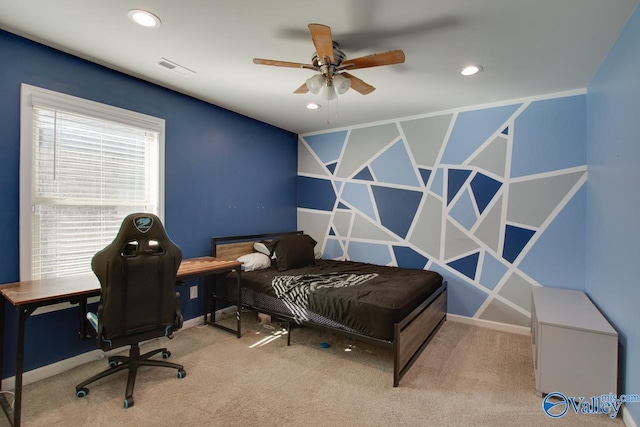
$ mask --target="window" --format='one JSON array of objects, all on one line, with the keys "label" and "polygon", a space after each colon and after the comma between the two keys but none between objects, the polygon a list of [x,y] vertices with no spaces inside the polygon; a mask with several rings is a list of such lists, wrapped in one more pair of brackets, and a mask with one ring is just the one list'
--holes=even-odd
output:
[{"label": "window", "polygon": [[151,212],[162,218],[163,214],[164,120],[23,84],[21,96],[20,259],[21,280],[69,276],[91,272],[90,262],[94,254],[112,241],[125,215],[135,212]]}]

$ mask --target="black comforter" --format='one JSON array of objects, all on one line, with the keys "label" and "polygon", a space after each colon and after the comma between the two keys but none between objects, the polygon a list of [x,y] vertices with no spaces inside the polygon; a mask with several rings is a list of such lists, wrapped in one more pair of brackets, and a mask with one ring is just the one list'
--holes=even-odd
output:
[{"label": "black comforter", "polygon": [[389,341],[393,339],[393,325],[401,320],[442,285],[442,276],[436,272],[424,270],[399,268],[347,261],[317,260],[315,265],[279,272],[274,269],[269,269],[243,273],[242,277],[243,285],[255,292],[268,295],[282,300],[288,308],[288,312],[298,319],[307,320],[305,313],[311,312],[365,335]]}]

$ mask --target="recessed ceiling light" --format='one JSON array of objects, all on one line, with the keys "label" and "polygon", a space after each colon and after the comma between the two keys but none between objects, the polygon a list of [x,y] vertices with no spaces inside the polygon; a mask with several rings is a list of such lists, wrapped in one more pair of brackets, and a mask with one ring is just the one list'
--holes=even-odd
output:
[{"label": "recessed ceiling light", "polygon": [[130,20],[137,24],[147,28],[156,28],[160,26],[161,22],[159,18],[155,15],[147,11],[137,9],[133,9],[128,12],[128,16]]},{"label": "recessed ceiling light", "polygon": [[460,73],[464,76],[470,76],[478,73],[482,71],[483,67],[479,65],[469,65],[471,66],[467,66],[460,71]]},{"label": "recessed ceiling light", "polygon": [[316,110],[320,108],[322,106],[316,103],[310,103],[306,105],[306,108],[312,110]]}]

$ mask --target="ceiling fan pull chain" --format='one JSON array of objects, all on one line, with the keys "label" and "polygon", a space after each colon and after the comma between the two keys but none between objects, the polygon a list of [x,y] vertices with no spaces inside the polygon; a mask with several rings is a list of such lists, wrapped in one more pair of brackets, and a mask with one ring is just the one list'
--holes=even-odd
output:
[{"label": "ceiling fan pull chain", "polygon": [[327,100],[327,124],[328,124],[332,123],[330,122],[331,112],[330,114],[331,106],[331,101],[329,100]]}]

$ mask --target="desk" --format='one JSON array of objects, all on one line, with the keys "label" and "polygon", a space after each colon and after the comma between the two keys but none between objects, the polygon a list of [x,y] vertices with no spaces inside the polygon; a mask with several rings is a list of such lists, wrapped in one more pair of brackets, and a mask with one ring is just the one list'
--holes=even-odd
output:
[{"label": "desk", "polygon": [[183,260],[178,271],[177,278],[180,280],[192,277],[209,276],[216,276],[235,271],[237,275],[237,299],[234,301],[229,301],[236,304],[236,330],[231,329],[223,325],[217,324],[215,320],[215,303],[218,298],[215,291],[215,283],[213,290],[211,281],[205,281],[205,306],[204,323],[236,334],[239,339],[241,336],[241,318],[240,314],[241,310],[241,262],[223,260],[208,256]]},{"label": "desk", "polygon": [[[0,394],[0,405],[12,425],[16,427],[20,426],[23,376],[25,321],[37,308],[63,302],[79,303],[80,338],[86,338],[86,326],[87,298],[100,295],[100,284],[94,273],[69,277],[18,282],[0,285],[0,318],[4,324],[6,300],[18,309],[18,322],[16,356],[15,391],[13,410],[4,394]],[[177,279],[181,280],[186,278],[225,274],[235,270],[237,274],[238,291],[240,290],[241,274],[241,263],[236,261],[226,261],[217,259],[213,257],[201,257],[182,260],[177,275]],[[2,373],[4,362],[4,325],[0,330],[0,387],[2,383]],[[239,338],[241,334],[240,313],[240,292],[238,292],[237,319],[237,330],[233,331]],[[213,295],[207,283],[206,299],[208,312],[211,306]],[[215,315],[212,323],[207,321],[207,313],[205,313],[205,322],[229,330],[219,325],[215,325]]]}]

